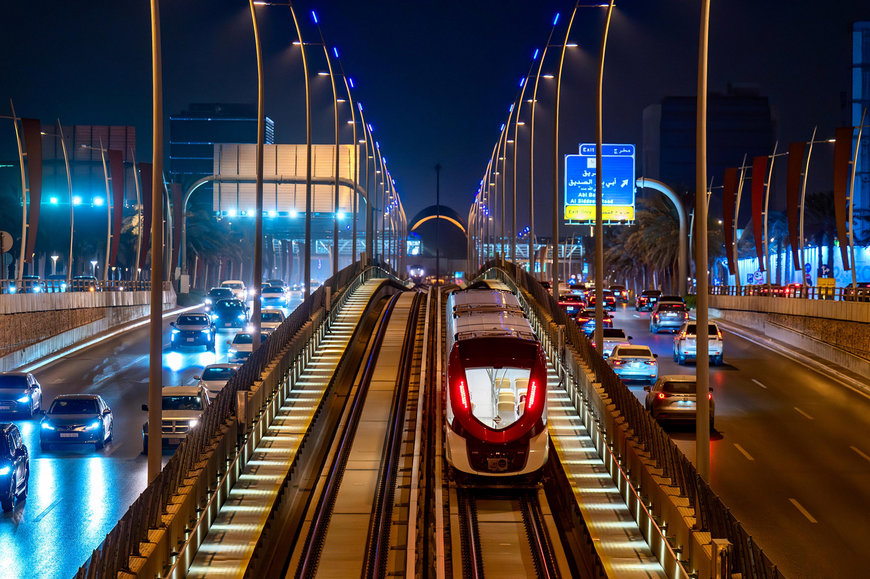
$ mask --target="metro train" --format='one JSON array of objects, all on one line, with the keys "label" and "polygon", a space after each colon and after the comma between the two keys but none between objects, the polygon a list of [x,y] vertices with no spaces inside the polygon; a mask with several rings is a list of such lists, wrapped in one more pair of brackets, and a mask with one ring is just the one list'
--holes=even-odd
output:
[{"label": "metro train", "polygon": [[548,457],[547,406],[547,365],[545,355],[516,297],[507,286],[499,282],[485,281],[451,292],[447,299],[446,320],[447,343],[446,454],[449,464],[460,473],[490,477],[532,475],[541,469]]}]

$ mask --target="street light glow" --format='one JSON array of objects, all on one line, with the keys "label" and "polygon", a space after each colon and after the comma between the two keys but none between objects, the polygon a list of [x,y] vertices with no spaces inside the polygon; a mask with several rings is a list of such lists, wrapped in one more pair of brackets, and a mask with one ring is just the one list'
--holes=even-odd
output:
[{"label": "street light glow", "polygon": [[56,196],[52,196],[49,200],[50,204],[55,205],[59,204],[58,203],[58,199]]},{"label": "street light glow", "polygon": [[560,14],[556,12],[553,22],[552,26],[556,26],[557,23],[559,19]]},{"label": "street light glow", "polygon": [[104,202],[103,198],[101,197],[95,197],[93,200],[93,204],[98,207],[99,207],[103,206]]},{"label": "street light glow", "polygon": [[312,17],[314,22],[317,24],[319,23],[317,17],[317,16],[314,10],[311,11],[311,15]]},{"label": "street light glow", "polygon": [[340,58],[339,57],[339,55],[337,47],[333,47],[333,52],[335,56],[336,59]]},{"label": "street light glow", "polygon": [[533,60],[536,60],[538,56],[539,52],[539,49],[535,49],[534,53],[533,54]]}]

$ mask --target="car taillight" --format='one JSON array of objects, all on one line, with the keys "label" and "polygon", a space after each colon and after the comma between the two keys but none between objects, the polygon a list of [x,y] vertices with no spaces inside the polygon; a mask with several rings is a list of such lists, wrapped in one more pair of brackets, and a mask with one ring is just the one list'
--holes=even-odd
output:
[{"label": "car taillight", "polygon": [[712,400],[712,394],[710,391],[708,394],[708,400]]},{"label": "car taillight", "polygon": [[665,392],[661,392],[656,396],[660,399],[664,399],[667,398],[667,394],[663,393]]},{"label": "car taillight", "polygon": [[656,361],[654,360],[647,360],[646,363],[648,365],[655,365],[656,363]]},{"label": "car taillight", "polygon": [[622,366],[624,363],[624,361],[620,360],[613,360],[612,362],[613,366]]},{"label": "car taillight", "polygon": [[458,382],[457,387],[461,405],[466,412],[470,408],[469,401],[469,395],[466,383],[464,379],[460,379]]},{"label": "car taillight", "polygon": [[718,331],[717,329],[717,338],[720,340],[722,340],[722,336],[721,331]]},{"label": "car taillight", "polygon": [[527,407],[528,410],[532,410],[536,405],[538,396],[537,395],[538,384],[536,380],[532,379],[529,384],[528,392]]},{"label": "car taillight", "polygon": [[653,317],[654,321],[658,321],[659,319],[659,315],[657,314],[656,313]]},{"label": "car taillight", "polygon": [[679,339],[685,339],[687,334],[686,331],[681,331],[679,335]]},{"label": "car taillight", "polygon": [[688,320],[689,317],[688,312],[683,312],[683,314],[684,320]]}]

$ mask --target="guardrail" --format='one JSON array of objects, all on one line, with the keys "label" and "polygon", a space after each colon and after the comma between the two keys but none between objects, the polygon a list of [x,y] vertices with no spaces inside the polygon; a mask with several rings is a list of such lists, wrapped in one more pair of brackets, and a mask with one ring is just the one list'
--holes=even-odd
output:
[{"label": "guardrail", "polygon": [[740,296],[754,296],[799,299],[847,301],[870,302],[870,287],[860,283],[857,291],[850,286],[840,287],[806,286],[795,284],[783,286],[775,284],[767,285],[721,286],[710,286],[710,295]]},{"label": "guardrail", "polygon": [[72,278],[69,283],[64,279],[30,279],[18,280],[0,279],[0,294],[35,294],[81,292],[124,291],[150,291],[151,281],[117,280],[79,279]]},{"label": "guardrail", "polygon": [[[331,302],[339,306],[357,285],[373,277],[383,277],[387,273],[377,268],[364,269],[359,263],[346,267],[310,295],[261,345],[233,376],[201,418],[199,427],[190,431],[164,468],[135,501],[76,574],[75,578],[117,577],[120,572],[152,577],[161,576],[181,555],[179,547],[187,545],[195,531],[198,545],[208,532],[208,526],[213,521],[265,428],[261,427],[261,418],[269,414],[275,391],[284,383],[277,381],[267,389],[258,383],[264,371],[279,356],[291,363],[301,356],[306,361],[336,315],[337,307],[326,308]],[[207,524],[199,524],[202,519],[208,519]]]},{"label": "guardrail", "polygon": [[[542,323],[541,328],[546,332],[553,354],[561,361],[568,373],[577,376],[584,371],[573,356],[562,355],[562,344],[577,353],[579,360],[588,365],[603,393],[621,416],[635,441],[644,447],[649,459],[661,469],[661,477],[670,479],[688,500],[688,505],[695,513],[695,531],[708,532],[712,539],[727,539],[731,544],[730,560],[732,573],[742,573],[744,577],[758,577],[764,579],[780,579],[782,575],[709,485],[697,472],[694,466],[613,371],[573,320],[569,318],[549,292],[529,273],[509,262],[502,264],[491,262],[483,266],[481,273],[491,270],[505,281],[510,281],[530,296],[529,305]],[[605,410],[603,406],[593,412],[595,421],[603,426],[611,421],[604,414]],[[614,446],[615,434],[605,431],[609,446]],[[586,392],[583,396],[590,397],[592,392]]]}]

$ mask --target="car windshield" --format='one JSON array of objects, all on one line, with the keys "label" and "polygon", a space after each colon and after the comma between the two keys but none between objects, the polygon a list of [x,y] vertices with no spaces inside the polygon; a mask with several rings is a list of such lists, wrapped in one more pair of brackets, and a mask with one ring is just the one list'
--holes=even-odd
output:
[{"label": "car windshield", "polygon": [[75,398],[68,399],[58,399],[53,402],[49,410],[49,414],[97,414],[97,400],[88,398],[81,399]]},{"label": "car windshield", "polygon": [[227,380],[235,373],[235,370],[231,368],[207,368],[203,373],[202,380],[208,381]]},{"label": "car windshield", "polygon": [[209,291],[208,296],[215,298],[226,298],[234,296],[233,291],[228,288],[214,288]]},{"label": "car windshield", "polygon": [[276,312],[262,312],[261,315],[261,320],[265,322],[282,322],[283,318],[281,314]]},{"label": "car windshield", "polygon": [[624,331],[621,329],[603,329],[603,338],[614,338],[625,339],[626,337]]},{"label": "car windshield", "polygon": [[648,357],[651,355],[649,349],[642,348],[638,347],[632,347],[628,348],[618,348],[618,355],[621,357]]},{"label": "car windshield", "polygon": [[[687,334],[696,334],[697,330],[696,324],[688,324],[686,330]],[[714,324],[710,324],[708,327],[708,334],[713,335],[718,334],[718,327]]]},{"label": "car windshield", "polygon": [[678,382],[665,382],[661,388],[665,392],[676,394],[695,394],[696,388],[696,383],[693,381],[687,381],[685,382],[682,381]]},{"label": "car windshield", "polygon": [[279,287],[284,285],[283,281],[278,279],[274,279],[272,280],[266,280],[265,284],[266,283],[267,283],[272,286],[279,286]]},{"label": "car windshield", "polygon": [[201,397],[197,396],[162,396],[162,410],[201,410],[203,409]]},{"label": "car windshield", "polygon": [[233,282],[231,283],[225,282],[221,285],[224,287],[232,289],[241,289],[243,288],[243,284],[239,282]]},{"label": "car windshield", "polygon": [[205,316],[197,315],[180,315],[177,320],[177,324],[182,325],[207,325],[207,319]]},{"label": "car windshield", "polygon": [[682,304],[674,303],[663,303],[659,302],[658,311],[685,311],[686,307]]},{"label": "car windshield", "polygon": [[582,301],[582,297],[578,295],[575,295],[570,294],[566,295],[562,295],[560,298],[561,301],[566,302],[577,303]]},{"label": "car windshield", "polygon": [[26,377],[22,376],[8,375],[4,376],[0,375],[0,389],[17,390],[24,390],[27,385]]}]

